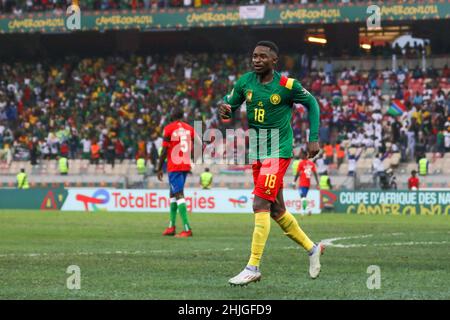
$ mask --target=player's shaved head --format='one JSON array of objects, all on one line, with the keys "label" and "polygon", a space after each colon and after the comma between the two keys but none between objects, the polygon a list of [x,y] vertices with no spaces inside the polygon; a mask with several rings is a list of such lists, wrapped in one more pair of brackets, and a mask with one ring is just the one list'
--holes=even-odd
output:
[{"label": "player's shaved head", "polygon": [[277,56],[279,55],[279,51],[278,47],[274,42],[270,41],[260,41],[256,44],[256,48],[257,46],[261,46],[266,47],[270,49],[270,51],[274,52],[276,55]]},{"label": "player's shaved head", "polygon": [[305,160],[306,159],[308,158],[308,155],[306,150],[301,150],[300,154],[300,158]]},{"label": "player's shaved head", "polygon": [[172,120],[183,120],[184,116],[184,111],[182,109],[178,108],[172,111],[171,116]]}]

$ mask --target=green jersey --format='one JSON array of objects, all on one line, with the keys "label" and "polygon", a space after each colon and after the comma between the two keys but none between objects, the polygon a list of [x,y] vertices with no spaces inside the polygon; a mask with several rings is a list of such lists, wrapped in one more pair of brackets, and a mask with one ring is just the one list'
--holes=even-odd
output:
[{"label": "green jersey", "polygon": [[282,76],[278,72],[274,72],[273,80],[270,83],[262,84],[255,72],[250,72],[239,78],[230,94],[224,97],[224,102],[231,105],[233,113],[245,100],[249,127],[250,129],[250,141],[249,158],[254,159],[279,158],[291,158],[293,155],[293,133],[291,122],[293,108],[293,104],[299,103],[308,108],[309,112],[310,130],[309,141],[318,141],[318,136],[320,117],[320,110],[316,99],[295,79]]}]

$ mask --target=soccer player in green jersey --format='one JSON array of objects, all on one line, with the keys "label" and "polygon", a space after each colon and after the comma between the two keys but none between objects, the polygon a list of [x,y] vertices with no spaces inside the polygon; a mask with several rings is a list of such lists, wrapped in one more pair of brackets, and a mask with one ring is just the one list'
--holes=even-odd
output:
[{"label": "soccer player in green jersey", "polygon": [[292,108],[294,103],[300,103],[309,109],[310,132],[307,150],[309,158],[313,158],[320,150],[318,138],[320,111],[317,101],[297,80],[280,75],[275,69],[278,59],[278,47],[271,41],[260,41],[253,50],[252,61],[254,71],[245,74],[239,78],[230,94],[224,97],[219,107],[219,113],[222,119],[229,119],[234,111],[245,101],[249,127],[257,135],[250,135],[250,148],[249,157],[252,161],[253,176],[255,187],[253,191],[254,197],[253,209],[255,220],[250,259],[242,272],[228,281],[233,285],[246,285],[261,279],[261,273],[259,267],[264,248],[269,234],[271,217],[278,223],[287,236],[297,243],[308,252],[310,263],[309,271],[310,277],[314,279],[318,277],[320,270],[320,257],[324,248],[322,244],[316,244],[303,232],[294,216],[285,207],[282,190],[283,186],[283,178],[293,155],[293,131],[291,126]]}]

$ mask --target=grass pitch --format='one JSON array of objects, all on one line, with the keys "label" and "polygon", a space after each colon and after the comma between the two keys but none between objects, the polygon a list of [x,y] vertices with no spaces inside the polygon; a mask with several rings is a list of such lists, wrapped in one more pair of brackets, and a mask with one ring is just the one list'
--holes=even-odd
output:
[{"label": "grass pitch", "polygon": [[[309,261],[305,252],[283,234],[278,225],[272,221],[270,237],[262,261],[262,281],[243,288],[228,286],[227,280],[242,270],[248,260],[253,224],[252,214],[194,214],[190,215],[194,238],[182,239],[160,236],[167,224],[168,214],[47,212],[41,211],[0,211],[0,299],[259,299],[450,299],[450,218],[446,216],[366,216],[327,214],[297,218],[305,232],[315,241],[327,239],[328,246],[322,258],[322,271],[319,279],[311,280],[308,274]],[[70,275],[66,271],[69,265],[78,265],[81,271],[81,290],[68,290],[65,283]],[[369,290],[366,281],[372,275],[366,272],[370,265],[379,266],[381,274],[381,288]]]}]

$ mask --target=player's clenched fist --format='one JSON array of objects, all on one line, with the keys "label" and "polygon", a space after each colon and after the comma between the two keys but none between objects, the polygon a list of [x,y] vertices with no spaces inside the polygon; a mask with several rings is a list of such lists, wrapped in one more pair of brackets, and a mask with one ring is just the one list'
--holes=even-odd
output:
[{"label": "player's clenched fist", "polygon": [[231,106],[228,104],[224,104],[224,103],[219,105],[219,114],[222,119],[230,119],[231,117]]},{"label": "player's clenched fist", "polygon": [[320,149],[320,147],[319,142],[309,142],[307,148],[308,154],[308,158],[313,158],[319,153]]}]

